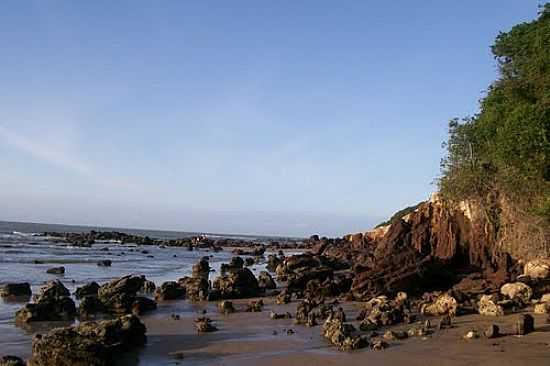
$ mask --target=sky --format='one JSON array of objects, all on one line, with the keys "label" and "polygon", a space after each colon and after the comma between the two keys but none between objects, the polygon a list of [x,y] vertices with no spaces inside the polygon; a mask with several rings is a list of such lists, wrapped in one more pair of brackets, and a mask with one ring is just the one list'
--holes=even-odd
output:
[{"label": "sky", "polygon": [[489,48],[497,34],[518,23],[536,18],[538,0],[326,1],[322,0],[242,1],[45,1],[5,0],[0,2],[0,220],[93,225],[224,233],[306,236],[315,233],[333,236],[367,230],[401,208],[427,199],[434,190],[449,119],[474,114],[484,91],[498,72]]}]

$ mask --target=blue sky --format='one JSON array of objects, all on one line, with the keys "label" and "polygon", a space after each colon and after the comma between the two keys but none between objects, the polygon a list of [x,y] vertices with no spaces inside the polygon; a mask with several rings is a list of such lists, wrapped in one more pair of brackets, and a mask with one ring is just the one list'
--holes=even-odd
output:
[{"label": "blue sky", "polygon": [[0,2],[0,220],[11,220],[218,232],[296,235],[322,234],[335,235],[365,230],[401,208],[427,198],[436,187],[432,184],[438,173],[448,119],[477,112],[477,101],[497,72],[489,48],[498,32],[536,17],[538,0],[418,1],[328,1],[30,1],[8,0]]}]

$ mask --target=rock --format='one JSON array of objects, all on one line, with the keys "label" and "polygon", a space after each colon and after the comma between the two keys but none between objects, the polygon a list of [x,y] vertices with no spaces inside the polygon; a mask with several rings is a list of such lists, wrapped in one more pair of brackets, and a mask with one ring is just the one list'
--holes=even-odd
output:
[{"label": "rock", "polygon": [[537,314],[546,314],[550,313],[550,303],[546,302],[542,302],[534,305],[534,313]]},{"label": "rock", "polygon": [[285,288],[276,298],[276,304],[279,305],[287,304],[291,302],[291,294]]},{"label": "rock", "polygon": [[481,315],[490,316],[500,316],[504,315],[504,310],[502,306],[497,304],[497,301],[494,295],[482,295],[478,303],[478,310]]},{"label": "rock", "polygon": [[323,326],[322,335],[330,341],[334,345],[343,351],[353,350],[363,348],[369,346],[368,338],[365,336],[354,335],[355,329],[350,323],[344,323],[339,320],[329,316]]},{"label": "rock", "polygon": [[195,326],[197,330],[197,332],[201,333],[206,332],[210,332],[217,331],[217,329],[212,323],[211,319],[210,319],[206,317],[202,317],[195,320]]},{"label": "rock", "polygon": [[407,333],[409,337],[424,337],[430,334],[431,332],[429,329],[423,326],[419,326],[417,327],[413,327],[409,329],[408,329]]},{"label": "rock", "polygon": [[421,313],[427,315],[431,315],[435,316],[448,314],[452,316],[456,315],[458,308],[458,303],[455,298],[448,294],[441,294],[433,303],[427,304],[423,304],[421,308]]},{"label": "rock", "polygon": [[386,349],[388,346],[388,344],[382,340],[377,340],[372,343],[371,348],[374,351],[380,351]]},{"label": "rock", "polygon": [[[186,293],[189,300],[198,302],[204,300],[209,299],[209,284],[207,280],[203,277],[185,277],[178,280],[178,283],[184,288]],[[213,298],[210,300],[216,300],[219,298]]]},{"label": "rock", "polygon": [[486,338],[495,338],[499,336],[499,328],[497,325],[493,324],[489,326],[488,326],[483,333]]},{"label": "rock", "polygon": [[216,279],[213,284],[213,288],[219,291],[222,299],[229,299],[253,297],[258,296],[259,290],[258,282],[253,273],[247,268],[243,268],[235,271],[230,276],[221,276]]},{"label": "rock", "polygon": [[525,335],[534,331],[535,330],[534,323],[534,319],[531,315],[527,314],[521,314],[516,321],[515,326],[515,334],[518,335]]},{"label": "rock", "polygon": [[103,304],[96,296],[85,296],[81,301],[79,307],[79,311],[81,316],[85,318],[91,315],[106,311]]},{"label": "rock", "polygon": [[157,304],[155,301],[145,297],[136,297],[132,306],[132,314],[138,316],[150,311],[156,310],[157,308]]},{"label": "rock", "polygon": [[145,280],[140,291],[141,292],[146,294],[150,294],[155,292],[156,288],[156,286],[154,282],[149,280]]},{"label": "rock", "polygon": [[112,261],[110,260],[102,260],[97,262],[97,266],[104,267],[111,267],[112,263]]},{"label": "rock", "polygon": [[155,298],[157,301],[174,300],[184,298],[186,294],[186,290],[183,286],[182,288],[179,283],[174,281],[170,281],[162,284],[161,287],[156,290],[155,294]]},{"label": "rock", "polygon": [[550,259],[536,259],[526,263],[524,267],[524,274],[532,278],[539,279],[545,279],[550,277]]},{"label": "rock", "polygon": [[98,295],[98,291],[100,287],[96,282],[91,282],[81,287],[77,288],[75,294],[78,299],[83,298],[87,296],[96,296]]},{"label": "rock", "polygon": [[393,331],[389,330],[384,333],[383,338],[388,341],[392,341],[405,339],[408,338],[408,333],[403,331]]},{"label": "rock", "polygon": [[218,303],[218,308],[221,313],[226,315],[235,312],[235,309],[232,302],[230,301],[225,300]]},{"label": "rock", "polygon": [[292,315],[288,312],[284,313],[276,313],[273,311],[271,311],[270,314],[270,319],[274,320],[283,319],[292,319]]},{"label": "rock", "polygon": [[261,312],[263,308],[264,304],[262,299],[256,301],[254,300],[249,302],[247,306],[246,312]]},{"label": "rock", "polygon": [[25,298],[29,298],[32,294],[31,288],[29,283],[9,283],[0,287],[0,296],[3,298],[19,298],[17,297]]},{"label": "rock", "polygon": [[42,299],[56,299],[62,297],[69,297],[70,293],[68,289],[58,280],[54,280],[56,281],[51,281],[47,283],[40,289],[38,295],[36,296],[38,301]]},{"label": "rock", "polygon": [[14,356],[7,355],[9,356],[4,356],[0,358],[0,366],[25,366],[26,364],[21,358]]},{"label": "rock", "polygon": [[254,258],[250,257],[246,257],[248,258],[245,258],[245,265],[248,267],[254,265],[255,261]]},{"label": "rock", "polygon": [[469,340],[478,338],[479,336],[476,330],[469,330],[463,337],[464,339]]},{"label": "rock", "polygon": [[117,314],[127,314],[131,313],[134,302],[135,301],[137,292],[141,289],[145,280],[143,276],[134,276],[128,275],[112,281],[101,286],[98,291],[98,298],[103,304],[106,311]]},{"label": "rock", "polygon": [[32,342],[32,357],[30,363],[34,366],[47,366],[51,365],[64,366],[108,366],[113,364],[120,352],[144,345],[146,341],[146,328],[136,316],[128,315],[118,319],[95,322],[84,322],[77,326],[53,329],[45,335],[34,335]]},{"label": "rock", "polygon": [[452,325],[452,318],[448,315],[444,315],[439,321],[438,325],[438,329],[441,330],[448,328],[450,328]]},{"label": "rock", "polygon": [[68,297],[62,297],[58,298],[44,298],[35,303],[28,303],[21,309],[16,312],[16,322],[20,324],[35,322],[52,321],[65,321],[74,320],[76,313],[76,307],[74,301]]},{"label": "rock", "polygon": [[225,263],[221,265],[221,270],[222,274],[231,273],[232,273],[240,269],[243,269],[244,265],[244,260],[240,257],[233,257],[230,262],[229,264],[225,264]]},{"label": "rock", "polygon": [[258,284],[259,288],[264,289],[275,289],[278,287],[277,286],[274,280],[270,274],[266,271],[261,271],[258,278]]},{"label": "rock", "polygon": [[550,293],[546,293],[541,296],[540,302],[550,302]]},{"label": "rock", "polygon": [[61,275],[65,273],[65,267],[61,266],[62,267],[55,267],[47,269],[46,273],[51,274]]},{"label": "rock", "polygon": [[192,277],[197,278],[203,278],[208,281],[209,274],[210,272],[209,257],[204,257],[200,258],[202,259],[192,267]]},{"label": "rock", "polygon": [[505,296],[512,300],[519,300],[524,304],[528,304],[530,299],[533,295],[533,290],[527,285],[521,282],[516,282],[514,283],[507,283],[502,286],[500,290],[500,293]]}]

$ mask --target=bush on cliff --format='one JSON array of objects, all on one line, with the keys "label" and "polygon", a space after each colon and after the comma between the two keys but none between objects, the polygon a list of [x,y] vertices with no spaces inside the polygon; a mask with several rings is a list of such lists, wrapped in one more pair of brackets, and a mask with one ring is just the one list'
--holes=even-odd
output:
[{"label": "bush on cliff", "polygon": [[480,113],[462,120],[454,119],[449,123],[449,137],[446,143],[447,155],[442,161],[442,175],[439,181],[440,191],[447,198],[454,200],[483,199],[497,192],[532,214],[550,221],[550,2],[541,7],[538,18],[532,22],[519,24],[506,33],[500,33],[491,49],[499,65],[499,77],[488,89],[486,96],[480,101]]}]

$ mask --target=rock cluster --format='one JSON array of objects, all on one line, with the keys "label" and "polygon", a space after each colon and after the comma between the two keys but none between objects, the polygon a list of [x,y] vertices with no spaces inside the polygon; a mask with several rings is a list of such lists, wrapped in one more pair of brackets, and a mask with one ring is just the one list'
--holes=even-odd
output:
[{"label": "rock cluster", "polygon": [[346,323],[330,315],[324,323],[323,327],[322,334],[331,343],[343,351],[348,351],[368,347],[369,343],[368,337],[361,335],[355,335],[356,329],[352,324]]},{"label": "rock cluster", "polygon": [[74,302],[70,297],[69,291],[60,281],[56,280],[48,283],[42,288],[36,298],[34,303],[28,303],[21,309],[16,312],[16,322],[20,324],[42,321],[64,321],[74,320],[76,313],[76,307]]},{"label": "rock cluster", "polygon": [[48,366],[52,365],[65,366],[105,366],[112,365],[121,352],[145,345],[146,339],[146,329],[139,319],[133,315],[129,315],[113,320],[109,320],[97,322],[86,322],[75,326],[55,329],[44,335],[39,334],[33,337],[32,344],[32,357],[30,363],[34,366]]}]

